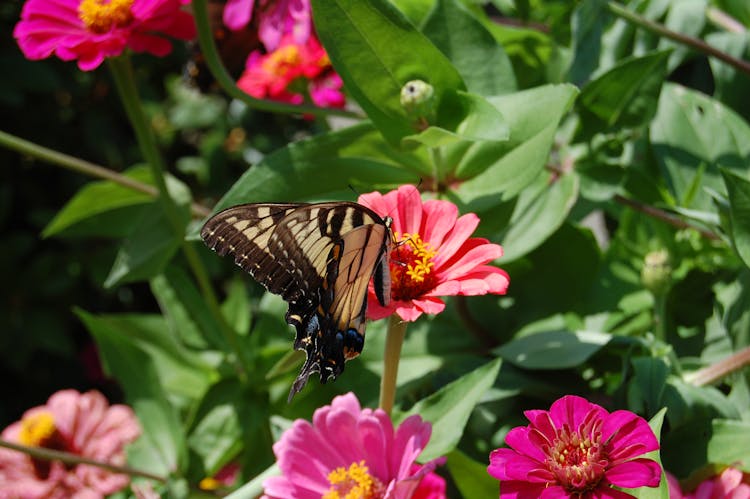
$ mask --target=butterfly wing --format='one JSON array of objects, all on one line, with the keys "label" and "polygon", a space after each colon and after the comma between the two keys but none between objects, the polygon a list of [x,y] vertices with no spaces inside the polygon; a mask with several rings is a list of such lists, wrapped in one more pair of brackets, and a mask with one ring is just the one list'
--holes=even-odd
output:
[{"label": "butterfly wing", "polygon": [[[319,307],[311,314],[307,314],[307,321],[300,321],[295,348],[307,350],[307,359],[290,392],[290,398],[303,388],[310,374],[320,372],[321,382],[326,382],[329,377],[335,379],[344,369],[345,362],[357,357],[361,352],[364,345],[366,322],[367,288],[373,273],[384,272],[384,282],[390,283],[387,260],[390,253],[391,241],[390,226],[383,223],[374,223],[357,227],[344,234],[333,246],[329,256],[325,279],[321,287]],[[301,313],[294,318],[306,317]],[[390,298],[389,286],[386,294]],[[378,294],[384,294],[382,289]]]},{"label": "butterfly wing", "polygon": [[369,209],[356,203],[340,202],[311,204],[245,204],[226,209],[208,220],[200,233],[207,245],[222,255],[232,255],[238,265],[247,271],[271,292],[282,296],[289,304],[285,320],[296,328],[295,348],[306,351],[307,359],[290,392],[290,398],[304,386],[310,374],[320,372],[321,382],[336,378],[343,370],[345,361],[355,357],[361,352],[364,341],[367,284],[375,273],[377,299],[385,304],[390,296],[387,257],[391,241],[390,224]]}]

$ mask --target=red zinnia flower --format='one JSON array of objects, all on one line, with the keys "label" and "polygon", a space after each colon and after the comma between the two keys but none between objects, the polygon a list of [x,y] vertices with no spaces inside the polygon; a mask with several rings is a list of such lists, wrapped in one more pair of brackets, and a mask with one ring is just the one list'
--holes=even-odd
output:
[{"label": "red zinnia flower", "polygon": [[369,292],[367,316],[372,319],[379,319],[390,315],[395,311],[404,321],[414,321],[423,313],[435,314],[442,312],[445,306],[440,296],[459,295],[504,294],[509,284],[509,278],[506,272],[487,263],[503,255],[502,247],[485,239],[470,237],[479,223],[479,218],[474,214],[468,214],[458,217],[458,208],[448,201],[438,200],[422,201],[418,190],[413,186],[407,185],[383,195],[377,192],[360,195],[358,202],[370,208],[381,216],[390,216],[393,220],[392,229],[397,241],[390,255],[391,289],[391,301],[388,307],[382,307],[376,298],[371,284]]},{"label": "red zinnia flower", "polygon": [[[2,438],[10,442],[62,451],[99,461],[116,465],[125,465],[125,445],[135,440],[140,435],[140,427],[132,409],[123,405],[110,405],[101,393],[93,391],[82,394],[74,390],[63,390],[52,395],[45,406],[36,407],[26,411],[21,421],[12,424],[2,432]],[[70,466],[58,461],[45,461],[32,458],[28,455],[14,450],[0,448],[0,497],[35,499],[60,499],[73,497],[102,498],[123,488],[130,482],[127,475],[113,473],[96,466],[81,464]]]},{"label": "red zinnia flower", "polygon": [[620,499],[634,496],[612,488],[612,484],[622,488],[655,487],[660,484],[661,468],[655,461],[639,456],[659,448],[657,439],[646,421],[632,412],[621,410],[609,413],[601,407],[577,396],[566,396],[553,403],[549,411],[533,410],[524,412],[531,423],[528,427],[518,427],[511,430],[504,441],[511,447],[494,450],[490,456],[489,474],[500,480],[500,498],[514,499],[561,498],[590,499]]},{"label": "red zinnia flower", "polygon": [[68,61],[77,59],[79,68],[85,71],[92,70],[99,66],[105,58],[119,55],[127,48],[140,52],[147,52],[157,56],[166,56],[171,50],[171,44],[167,37],[189,40],[195,37],[195,28],[191,14],[183,11],[182,7],[189,0],[28,0],[23,7],[21,19],[14,29],[14,35],[24,55],[31,60],[45,59],[53,54],[63,60]]},{"label": "red zinnia flower", "polygon": [[252,52],[248,58],[245,70],[237,82],[238,87],[253,97],[260,99],[268,99],[296,104],[301,104],[305,101],[304,93],[307,93],[314,104],[320,107],[344,107],[345,98],[341,90],[343,83],[339,76],[334,72],[325,50],[315,36],[311,36],[302,44],[296,42],[288,35],[275,50],[266,54],[256,51]]}]

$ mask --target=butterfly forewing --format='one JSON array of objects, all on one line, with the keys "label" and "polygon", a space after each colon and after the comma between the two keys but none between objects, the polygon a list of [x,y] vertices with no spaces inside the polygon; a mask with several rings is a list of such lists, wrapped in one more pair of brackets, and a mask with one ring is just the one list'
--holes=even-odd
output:
[{"label": "butterfly forewing", "polygon": [[361,352],[364,341],[367,288],[370,278],[376,273],[376,293],[380,302],[386,304],[390,294],[387,257],[391,244],[390,219],[384,220],[368,208],[350,201],[312,204],[245,204],[226,209],[208,220],[200,234],[207,244],[221,255],[232,255],[236,263],[248,272],[271,292],[282,296],[290,305],[285,318],[296,330],[295,348],[305,350],[307,358],[289,396],[301,390],[311,372],[320,372],[322,382],[339,375],[344,370],[344,361],[355,357]]}]

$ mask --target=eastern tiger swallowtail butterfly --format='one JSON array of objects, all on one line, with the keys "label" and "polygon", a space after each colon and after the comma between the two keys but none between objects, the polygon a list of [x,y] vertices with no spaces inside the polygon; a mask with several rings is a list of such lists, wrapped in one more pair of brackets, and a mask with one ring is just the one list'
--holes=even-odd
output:
[{"label": "eastern tiger swallowtail butterfly", "polygon": [[353,202],[327,202],[314,204],[292,203],[267,203],[238,205],[221,211],[207,221],[201,231],[201,236],[208,246],[222,256],[232,255],[236,264],[248,272],[269,291],[279,295],[289,304],[285,320],[296,328],[294,349],[306,351],[306,360],[290,391],[289,400],[303,388],[312,373],[319,372],[321,382],[336,378],[344,369],[345,362],[359,356],[364,344],[368,284],[373,275],[376,297],[386,307],[390,298],[389,256],[393,238],[390,228],[392,220],[388,217],[382,218],[369,208]]}]

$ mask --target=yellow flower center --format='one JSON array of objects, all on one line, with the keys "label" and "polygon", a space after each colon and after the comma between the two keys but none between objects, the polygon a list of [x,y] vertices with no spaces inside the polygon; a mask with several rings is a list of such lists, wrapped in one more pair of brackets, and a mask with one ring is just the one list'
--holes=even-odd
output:
[{"label": "yellow flower center", "polygon": [[279,48],[271,53],[263,62],[263,67],[268,73],[282,77],[284,76],[301,63],[301,58],[299,46],[291,44]]},{"label": "yellow flower center", "polygon": [[83,22],[88,30],[95,33],[105,33],[109,31],[113,28],[126,26],[133,21],[134,17],[131,8],[134,0],[82,0],[78,8],[79,17]]},{"label": "yellow flower center", "polygon": [[199,483],[199,489],[207,491],[213,491],[218,489],[223,485],[219,481],[212,477],[207,477],[202,479]]},{"label": "yellow flower center", "polygon": [[434,287],[437,282],[433,271],[434,265],[433,259],[437,252],[431,248],[429,242],[424,242],[419,234],[395,233],[395,237],[398,242],[392,252],[390,260],[391,264],[392,294],[395,300],[407,300],[419,297]]},{"label": "yellow flower center", "polygon": [[43,411],[27,417],[23,418],[20,423],[21,427],[19,432],[18,439],[20,444],[32,447],[43,447],[54,437],[56,430],[54,418],[53,414],[47,411]]},{"label": "yellow flower center", "polygon": [[383,484],[375,477],[370,474],[364,460],[357,463],[352,463],[348,469],[340,467],[330,472],[328,478],[331,487],[322,497],[322,499],[378,499],[382,497],[385,491]]}]

